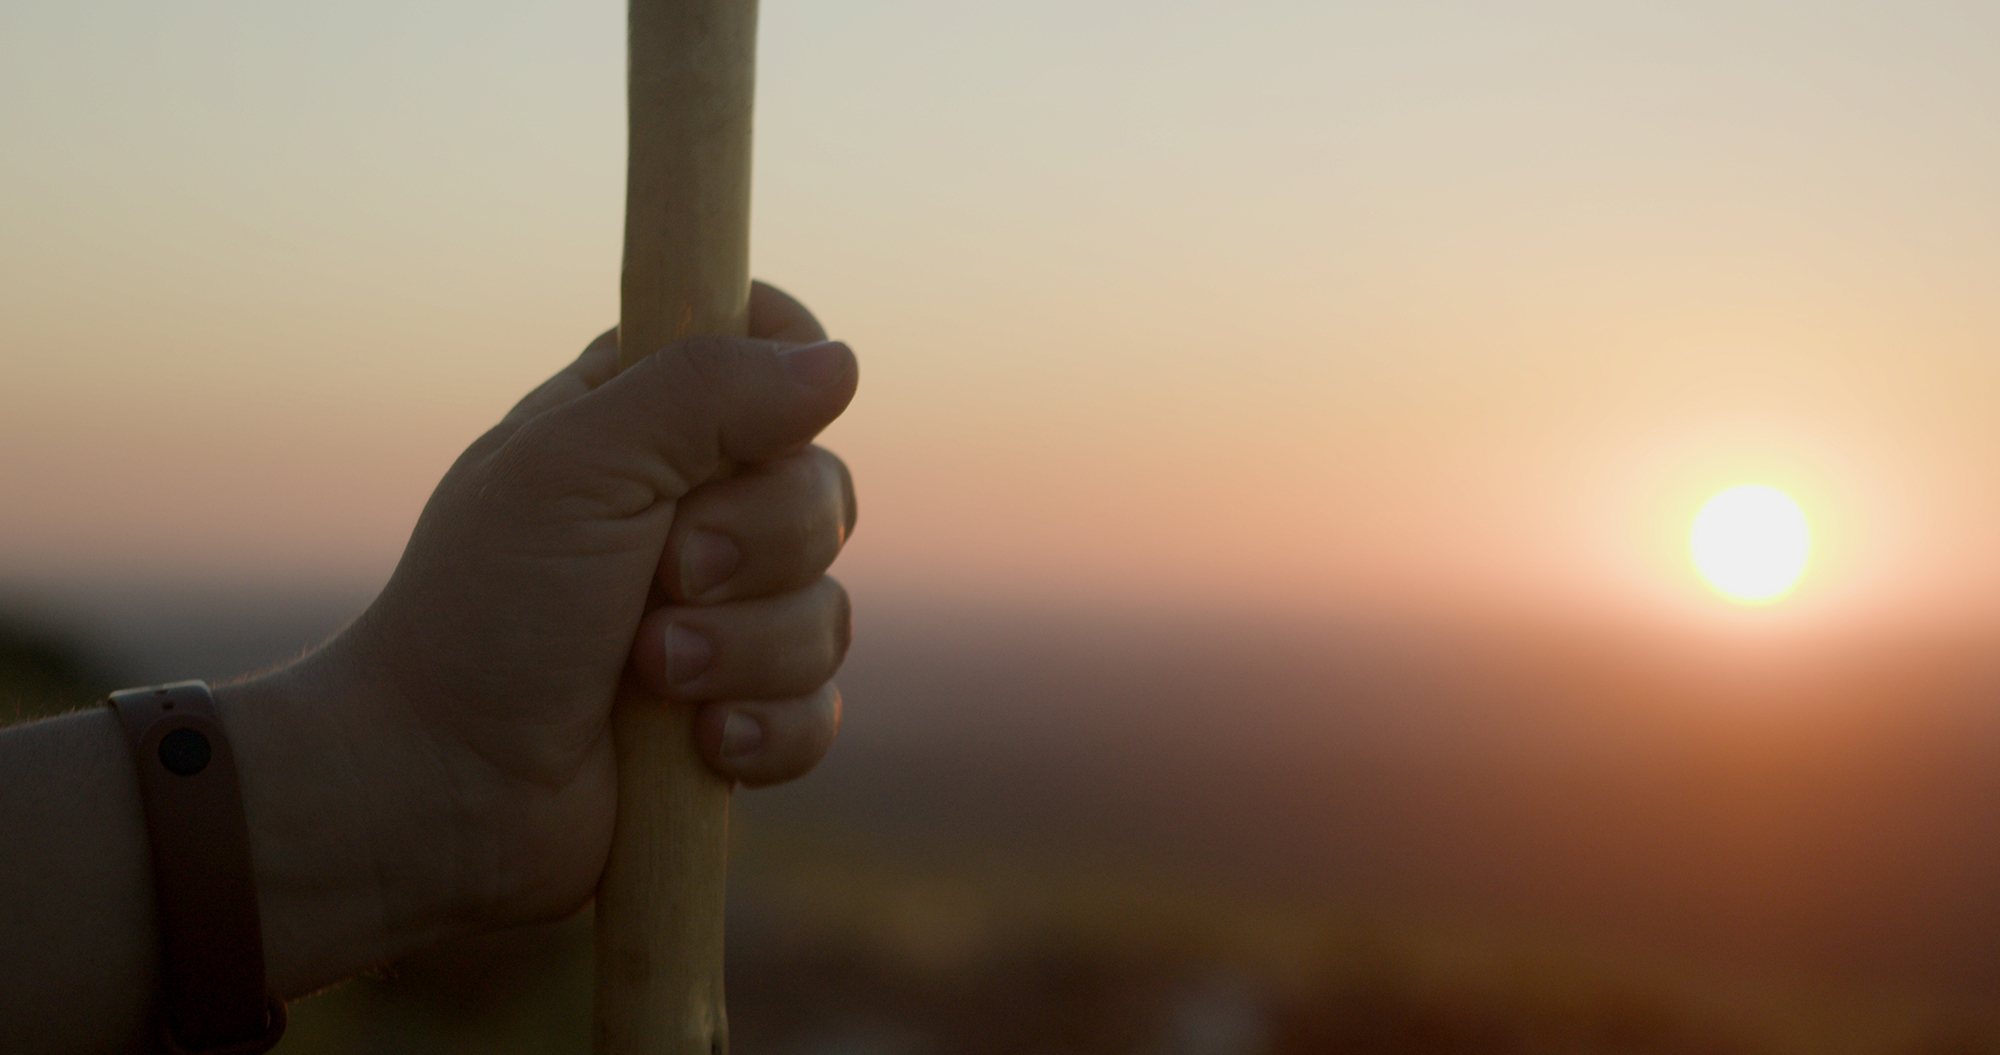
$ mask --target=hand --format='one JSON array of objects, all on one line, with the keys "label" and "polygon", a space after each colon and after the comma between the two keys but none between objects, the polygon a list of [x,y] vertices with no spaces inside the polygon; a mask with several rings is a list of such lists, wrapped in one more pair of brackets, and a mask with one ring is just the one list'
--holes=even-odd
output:
[{"label": "hand", "polygon": [[[364,615],[326,647],[280,674],[290,696],[332,713],[330,736],[352,757],[376,869],[390,873],[387,916],[410,915],[409,930],[436,934],[562,917],[590,898],[608,850],[616,788],[608,712],[621,676],[631,676],[674,705],[697,705],[697,746],[718,773],[754,785],[790,779],[811,769],[828,749],[839,721],[839,696],[829,681],[847,649],[849,616],[845,591],[824,574],[853,526],[855,505],[845,466],[809,441],[844,409],[856,388],[856,363],[796,301],[761,284],[752,295],[752,338],[684,340],[618,374],[610,333],[525,399],[457,461],[435,491],[390,582]],[[414,920],[441,907],[449,922]]]},{"label": "hand", "polygon": [[[809,441],[847,406],[856,385],[856,363],[795,301],[759,285],[751,298],[751,338],[681,341],[618,375],[608,335],[527,398],[454,464],[433,495],[390,582],[364,615],[322,648],[281,670],[215,690],[242,785],[270,988],[289,999],[454,935],[570,914],[591,895],[608,853],[615,790],[608,712],[622,677],[655,688],[666,706],[696,706],[700,753],[722,774],[754,784],[786,779],[810,769],[828,748],[838,721],[838,697],[829,683],[848,643],[846,596],[824,573],[852,528],[855,506],[844,466]],[[145,823],[129,745],[110,711],[94,708],[0,731],[0,771],[26,793],[0,796],[0,837],[23,852],[1,859],[0,1031],[18,1051],[139,1050],[158,986],[159,940]]]}]

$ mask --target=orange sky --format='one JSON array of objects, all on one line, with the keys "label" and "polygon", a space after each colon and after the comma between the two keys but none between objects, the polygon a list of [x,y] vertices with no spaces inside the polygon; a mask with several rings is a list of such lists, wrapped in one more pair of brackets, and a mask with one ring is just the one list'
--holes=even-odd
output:
[{"label": "orange sky", "polygon": [[[865,514],[842,574],[857,590],[1072,604],[1605,608],[1703,618],[1718,611],[1680,552],[1686,523],[1707,493],[1751,479],[1791,489],[1815,521],[1820,549],[1785,617],[1861,621],[2000,610],[2000,450],[1993,434],[2000,340],[2000,15],[1943,3],[1526,4],[1398,3],[1037,2],[997,5],[765,0],[753,259],[760,274],[800,294],[864,357],[863,394],[828,440],[857,470]],[[384,576],[429,486],[463,444],[614,317],[622,157],[621,4],[148,4],[114,1],[0,10],[0,567],[0,578],[130,574],[320,581]]]}]

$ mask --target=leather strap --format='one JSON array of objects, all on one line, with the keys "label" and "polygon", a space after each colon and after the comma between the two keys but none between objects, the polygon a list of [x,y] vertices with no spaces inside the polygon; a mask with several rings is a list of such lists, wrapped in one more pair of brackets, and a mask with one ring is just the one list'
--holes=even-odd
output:
[{"label": "leather strap", "polygon": [[208,687],[198,680],[111,693],[108,703],[118,714],[133,751],[149,834],[165,965],[159,1043],[168,1055],[258,1055],[276,1044],[285,1027],[285,1007],[268,993],[248,831],[234,758]]}]

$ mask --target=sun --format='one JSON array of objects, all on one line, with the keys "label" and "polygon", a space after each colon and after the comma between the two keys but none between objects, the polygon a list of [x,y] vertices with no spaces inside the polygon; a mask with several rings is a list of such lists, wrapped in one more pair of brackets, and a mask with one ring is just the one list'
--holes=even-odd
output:
[{"label": "sun", "polygon": [[1785,492],[1764,484],[1745,484],[1725,489],[1708,500],[1694,519],[1689,536],[1690,554],[1702,577],[1720,593],[1739,603],[1766,604],[1782,598],[1797,582],[1806,565],[1812,547],[1808,521],[1798,504]]}]

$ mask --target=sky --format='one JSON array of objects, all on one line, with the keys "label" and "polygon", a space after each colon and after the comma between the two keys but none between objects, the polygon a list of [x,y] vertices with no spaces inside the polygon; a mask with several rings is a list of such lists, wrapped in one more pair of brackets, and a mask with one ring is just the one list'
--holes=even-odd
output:
[{"label": "sky", "polygon": [[[825,440],[856,473],[863,517],[838,573],[857,595],[1029,605],[1488,612],[1720,621],[1716,625],[1982,623],[2000,619],[2000,289],[2000,8],[1945,2],[1317,2],[765,0],[761,18],[752,270],[802,297],[862,357],[862,393]],[[615,318],[623,159],[622,4],[355,0],[327,3],[0,4],[0,579],[76,577],[365,584],[385,577],[430,487],[464,445]],[[1756,613],[1734,610],[1699,583],[1683,547],[1703,498],[1745,481],[1785,488],[1813,520],[1816,552],[1793,597]]]}]

